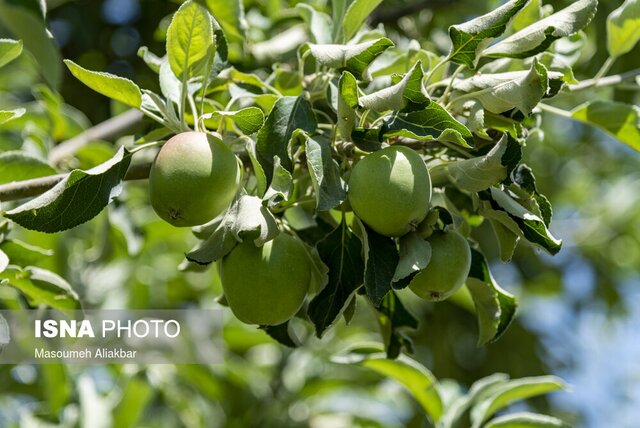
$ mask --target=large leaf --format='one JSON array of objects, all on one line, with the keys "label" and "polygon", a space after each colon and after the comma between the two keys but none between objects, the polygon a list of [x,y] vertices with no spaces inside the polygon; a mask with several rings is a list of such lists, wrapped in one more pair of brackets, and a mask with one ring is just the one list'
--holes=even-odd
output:
[{"label": "large leaf", "polygon": [[466,283],[475,305],[479,326],[479,333],[478,344],[482,345],[497,340],[506,330],[513,319],[516,311],[517,305],[515,297],[498,286],[490,273],[487,261],[479,251],[472,249],[472,259],[471,268]]},{"label": "large leaf", "polygon": [[206,0],[206,5],[209,11],[220,25],[222,28],[227,38],[231,41],[240,41],[244,40],[244,33],[246,29],[246,25],[244,13],[244,8],[242,0]]},{"label": "large leaf", "polygon": [[449,33],[452,43],[452,47],[449,57],[451,61],[461,64],[463,64],[472,69],[476,66],[479,55],[489,44],[495,38],[499,36],[504,32],[509,21],[515,15],[527,4],[528,0],[511,0],[491,12],[459,25],[454,25],[449,28]]},{"label": "large leaf", "polygon": [[379,306],[375,308],[378,314],[378,320],[385,345],[387,357],[394,359],[398,357],[403,350],[409,353],[413,353],[413,345],[410,337],[406,334],[405,330],[410,329],[416,329],[418,326],[418,321],[404,306],[397,295],[394,291],[390,291],[384,298]]},{"label": "large leaf", "polygon": [[467,79],[459,80],[454,83],[454,89],[468,94],[472,94],[474,99],[480,101],[485,109],[493,113],[503,113],[515,109],[528,116],[545,96],[553,95],[549,88],[559,89],[562,83],[563,75],[557,72],[549,72],[544,65],[535,60],[529,70],[490,74],[481,73]]},{"label": "large leaf", "polygon": [[332,150],[330,141],[325,138],[321,137],[312,138],[307,134],[302,131],[298,131],[297,136],[304,141],[306,155],[309,172],[316,197],[316,209],[319,211],[326,211],[339,205],[347,198],[346,184],[342,178],[340,168],[336,161],[332,157]]},{"label": "large leaf", "polygon": [[384,298],[392,289],[392,283],[399,259],[398,253],[394,239],[379,234],[362,223],[364,247],[365,270],[364,283],[366,294],[369,299],[374,306],[379,306]]},{"label": "large leaf", "polygon": [[[349,41],[360,29],[367,18],[383,0],[353,0],[347,9],[342,22],[344,40]],[[340,25],[337,22],[336,25]]]},{"label": "large leaf", "polygon": [[636,150],[640,151],[640,108],[637,106],[612,101],[596,100],[582,105],[578,107],[571,112],[572,117],[580,121],[597,127]]},{"label": "large leaf", "polygon": [[626,0],[622,5],[611,13],[607,19],[607,46],[609,53],[613,58],[630,52],[640,39],[640,0]]},{"label": "large leaf", "polygon": [[21,40],[0,39],[0,67],[4,66],[19,56],[22,52],[23,44]]},{"label": "large leaf", "polygon": [[65,310],[75,310],[80,309],[80,302],[78,296],[68,283],[62,278],[53,272],[37,267],[27,267],[23,269],[19,268],[11,267],[0,273],[0,279],[6,280],[8,284],[21,291],[28,299],[31,304],[35,306],[45,304],[53,308]]},{"label": "large leaf", "polygon": [[344,71],[338,83],[337,106],[337,124],[341,137],[347,141],[351,140],[351,133],[355,127],[357,115],[356,114],[356,109],[359,105],[359,93],[356,79],[350,72]]},{"label": "large leaf", "polygon": [[8,218],[28,229],[51,233],[69,229],[85,222],[96,216],[114,198],[118,196],[122,189],[121,182],[129,166],[131,159],[131,154],[123,146],[112,159],[96,167],[86,171],[80,170],[75,170],[71,172],[59,183],[53,188],[36,198],[4,214]]},{"label": "large leaf", "polygon": [[388,38],[380,38],[380,39],[368,41],[362,43],[350,45],[326,44],[308,44],[309,51],[319,64],[329,67],[339,69],[345,69],[354,74],[356,78],[368,80],[369,78],[367,70],[372,61],[394,44]]},{"label": "large leaf", "polygon": [[59,86],[62,76],[61,58],[57,47],[54,40],[49,31],[45,26],[43,18],[27,8],[19,5],[21,2],[13,2],[15,5],[5,1],[0,3],[0,22],[7,29],[17,38],[22,39],[25,49],[31,53],[39,67],[39,71],[51,87],[56,88]]},{"label": "large leaf", "polygon": [[319,242],[316,247],[321,260],[329,268],[328,283],[317,296],[313,298],[309,304],[307,312],[310,319],[314,324],[317,336],[320,337],[341,315],[358,287],[363,283],[364,271],[364,262],[362,258],[362,243],[353,233],[343,219],[340,225]]},{"label": "large leaf", "polygon": [[431,258],[432,252],[431,245],[416,232],[410,232],[399,239],[399,260],[392,280],[396,282],[416,274],[427,266]]},{"label": "large leaf", "polygon": [[482,427],[484,428],[570,428],[572,426],[555,417],[527,412],[520,412],[512,414],[500,416],[490,421]]},{"label": "large leaf", "polygon": [[0,153],[0,184],[2,184],[14,181],[19,181],[46,176],[56,174],[56,170],[44,161],[34,156],[22,151],[9,151]]},{"label": "large leaf", "polygon": [[512,380],[500,386],[493,390],[490,396],[474,407],[471,413],[472,428],[480,428],[484,422],[496,412],[514,402],[565,388],[564,382],[560,379],[554,376],[541,376],[539,377],[531,377]]},{"label": "large leaf", "polygon": [[456,161],[444,164],[434,168],[444,168],[447,172],[452,182],[460,189],[470,192],[476,192],[484,190],[505,180],[521,158],[521,149],[520,145],[516,140],[505,133],[499,141],[486,155],[464,160]]},{"label": "large leaf", "polygon": [[101,94],[135,108],[140,108],[142,101],[142,95],[140,89],[135,83],[128,79],[104,72],[98,72],[85,69],[67,58],[64,62],[74,76],[88,87]]},{"label": "large leaf", "polygon": [[484,56],[497,57],[526,58],[546,50],[555,40],[574,34],[588,25],[596,12],[597,6],[597,0],[577,0],[567,7],[523,29],[487,48],[483,53]]},{"label": "large leaf", "polygon": [[392,111],[414,111],[422,109],[429,105],[430,101],[423,86],[423,78],[424,74],[420,61],[418,61],[397,84],[382,89],[376,92],[360,97],[359,102],[360,106],[377,112]]},{"label": "large leaf", "polygon": [[205,114],[201,116],[201,119],[207,119],[218,116],[224,118],[229,118],[245,135],[250,135],[258,131],[264,123],[264,114],[260,108],[254,107],[249,107],[235,111],[217,111]]},{"label": "large leaf", "polygon": [[296,8],[309,27],[310,32],[313,38],[314,43],[321,44],[331,44],[333,40],[332,34],[333,32],[333,24],[330,16],[317,10],[313,7],[305,3],[298,3]]},{"label": "large leaf", "polygon": [[291,172],[293,171],[293,164],[287,152],[288,145],[295,130],[301,129],[309,133],[315,131],[317,124],[311,105],[304,97],[296,97],[286,96],[278,99],[266,120],[264,125],[257,134],[256,156],[263,168],[269,184],[273,176],[274,164],[274,156],[278,156],[284,168]]},{"label": "large leaf", "polygon": [[436,422],[441,418],[443,410],[443,403],[437,388],[437,380],[428,369],[416,361],[403,355],[395,360],[387,359],[384,354],[376,353],[368,353],[368,349],[363,351],[356,349],[344,356],[334,358],[335,362],[346,364],[356,364],[374,371],[399,383],[406,388],[421,406],[432,421]]},{"label": "large leaf", "polygon": [[213,28],[211,18],[207,10],[195,1],[188,0],[176,11],[168,28],[167,35],[166,49],[169,62],[172,71],[181,81],[185,82],[194,66],[206,57],[213,45]]},{"label": "large leaf", "polygon": [[383,124],[381,135],[386,138],[396,136],[402,136],[419,140],[425,141],[437,139],[444,139],[453,141],[465,147],[470,147],[469,143],[472,139],[472,134],[464,125],[452,117],[450,113],[437,103],[432,102],[422,110],[396,114],[390,119]]},{"label": "large leaf", "polygon": [[19,108],[19,109],[4,111],[0,111],[0,125],[1,125],[10,121],[14,119],[16,119],[22,116],[27,112],[24,108]]}]

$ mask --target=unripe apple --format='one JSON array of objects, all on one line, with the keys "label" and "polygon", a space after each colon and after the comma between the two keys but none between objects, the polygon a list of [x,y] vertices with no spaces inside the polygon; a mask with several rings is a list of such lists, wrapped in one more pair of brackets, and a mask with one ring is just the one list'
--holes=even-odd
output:
[{"label": "unripe apple", "polygon": [[311,264],[303,245],[298,239],[281,232],[276,238],[257,248],[253,241],[246,239],[235,247],[219,264],[219,272],[226,299],[231,310],[239,320],[248,324],[267,325],[279,325],[293,317],[301,307],[309,288]]},{"label": "unripe apple", "polygon": [[430,244],[432,249],[431,258],[427,266],[414,277],[409,286],[412,291],[421,298],[431,301],[441,301],[446,299],[456,292],[464,283],[468,275],[471,264],[471,252],[467,241],[460,233],[453,231],[435,231],[427,240]]},{"label": "unripe apple", "polygon": [[163,145],[152,166],[149,179],[151,205],[160,217],[171,224],[179,227],[194,226],[206,223],[227,209],[237,192],[241,181],[241,170],[237,158],[230,149],[219,137],[201,132],[185,132],[172,137]]},{"label": "unripe apple", "polygon": [[427,214],[431,196],[431,182],[427,168],[421,156],[410,148],[403,146],[391,146],[370,154],[357,163],[352,171],[349,183],[349,201],[356,215],[375,231],[383,235],[395,237],[404,235],[417,227]]}]

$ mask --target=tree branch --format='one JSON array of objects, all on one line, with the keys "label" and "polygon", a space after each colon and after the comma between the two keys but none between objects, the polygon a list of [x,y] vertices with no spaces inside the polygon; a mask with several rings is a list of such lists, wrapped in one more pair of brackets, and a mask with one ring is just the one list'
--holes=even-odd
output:
[{"label": "tree branch", "polygon": [[131,109],[117,116],[115,116],[88,129],[76,136],[55,146],[49,153],[49,162],[54,165],[58,164],[65,158],[74,155],[76,151],[89,142],[93,140],[110,138],[121,134],[135,124],[140,121],[143,115],[139,110]]},{"label": "tree branch", "polygon": [[[0,185],[0,201],[4,202],[9,201],[22,199],[39,195],[49,190],[64,179],[69,174],[59,174],[55,175],[27,180],[12,182]],[[123,180],[129,181],[148,178],[152,163],[131,164]]]}]

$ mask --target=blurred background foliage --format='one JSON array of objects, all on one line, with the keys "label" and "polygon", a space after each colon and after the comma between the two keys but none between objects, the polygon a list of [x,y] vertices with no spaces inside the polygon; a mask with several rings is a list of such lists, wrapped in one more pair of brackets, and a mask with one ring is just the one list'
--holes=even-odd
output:
[{"label": "blurred background foliage", "polygon": [[[411,311],[420,319],[421,329],[413,333],[417,358],[440,379],[450,379],[463,386],[497,371],[516,377],[553,373],[562,376],[572,389],[527,404],[536,410],[551,413],[585,427],[636,427],[640,416],[640,219],[640,155],[596,130],[547,113],[542,130],[529,138],[523,159],[536,171],[539,189],[552,201],[555,210],[552,232],[564,240],[563,250],[554,258],[519,245],[513,264],[502,264],[488,246],[483,250],[499,283],[520,298],[520,312],[515,323],[498,342],[478,349],[475,315],[455,303],[425,304],[406,292],[402,295]],[[263,427],[424,426],[425,418],[418,405],[394,383],[362,369],[330,363],[330,357],[355,341],[377,340],[370,327],[377,323],[369,308],[362,304],[350,326],[340,325],[318,341],[301,325],[295,325],[306,345],[296,350],[280,347],[261,331],[241,324],[226,312],[224,366],[87,366],[33,365],[0,366],[0,427],[27,426]],[[0,150],[23,148],[39,151],[123,110],[87,88],[63,70],[58,58],[69,58],[89,69],[106,71],[131,78],[143,87],[156,90],[157,77],[136,54],[141,45],[162,56],[168,18],[180,2],[149,0],[48,0],[47,21],[60,53],[32,52],[44,66],[38,67],[33,55],[24,55],[0,71],[0,108],[28,104],[28,114],[0,129]],[[214,272],[178,272],[184,250],[196,242],[188,231],[173,228],[156,218],[148,204],[146,182],[127,183],[122,199],[89,223],[61,234],[49,235],[21,230],[2,248],[65,276],[79,293],[88,308],[163,308],[214,307],[222,289]],[[448,49],[447,27],[493,9],[502,2],[490,0],[386,0],[370,18],[371,25],[385,24],[389,35],[401,49],[413,39],[444,54]],[[235,42],[231,61],[241,70],[270,70],[274,62],[293,65],[300,34],[287,33],[292,46],[274,37],[300,22],[292,0],[247,0],[245,6],[247,26],[245,43]],[[578,79],[591,78],[606,59],[605,19],[622,2],[603,0],[573,71]],[[0,5],[0,38],[16,32],[6,12],[17,8],[41,23],[42,15],[37,0],[1,0]],[[112,156],[113,144],[95,140],[78,153],[75,166],[87,168]],[[570,109],[611,87],[558,97],[553,104]],[[638,49],[618,59],[611,74],[640,67]],[[21,307],[20,296],[9,287],[0,287],[0,300],[5,308]],[[616,89],[615,99],[638,105],[638,90]],[[491,230],[481,227],[478,231],[490,243]],[[571,1],[551,1],[556,10]],[[305,2],[326,9],[323,0]],[[25,248],[21,241],[40,248]]]}]

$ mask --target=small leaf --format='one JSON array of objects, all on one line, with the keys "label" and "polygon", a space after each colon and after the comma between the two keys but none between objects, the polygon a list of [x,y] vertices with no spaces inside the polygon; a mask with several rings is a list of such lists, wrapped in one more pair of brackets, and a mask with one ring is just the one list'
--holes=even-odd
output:
[{"label": "small leaf", "polygon": [[[471,192],[478,192],[500,183],[508,177],[510,172],[520,160],[521,154],[521,148],[518,142],[506,133],[486,155],[473,158],[448,163],[443,166],[447,171],[452,181],[459,189]],[[509,151],[518,153],[515,159],[510,156],[506,156]]]},{"label": "small leaf", "polygon": [[80,302],[78,296],[68,283],[62,278],[53,272],[37,267],[27,267],[23,269],[13,268],[9,268],[0,274],[0,279],[6,279],[8,284],[21,291],[29,300],[33,306],[44,304],[56,309],[67,310],[75,310],[80,309]]},{"label": "small leaf", "polygon": [[141,417],[144,413],[145,409],[153,397],[154,393],[154,389],[151,385],[142,375],[138,375],[129,378],[124,386],[120,389],[120,400],[117,405],[113,408],[113,426],[124,427],[130,427],[138,425]]},{"label": "small leaf", "polygon": [[11,264],[19,266],[37,265],[41,267],[46,267],[43,265],[47,264],[46,259],[51,257],[54,253],[50,250],[48,250],[32,245],[26,243],[16,239],[6,239],[0,243],[0,249],[8,256],[11,261]]},{"label": "small leaf", "polygon": [[347,9],[342,22],[344,40],[348,41],[352,39],[360,29],[366,20],[382,1],[383,0],[353,0]]},{"label": "small leaf", "polygon": [[237,240],[223,219],[210,237],[201,242],[184,255],[188,261],[204,266],[221,259],[231,251],[237,244]]},{"label": "small leaf", "polygon": [[510,230],[500,222],[493,219],[489,219],[490,222],[496,236],[498,243],[500,260],[506,263],[511,260],[520,238],[519,235]]},{"label": "small leaf", "polygon": [[380,39],[368,41],[362,43],[350,45],[326,44],[307,44],[308,48],[313,56],[319,64],[340,70],[345,69],[353,74],[356,78],[364,80],[370,80],[367,70],[372,61],[393,45],[392,41],[386,38],[380,38]]},{"label": "small leaf", "polygon": [[405,330],[410,329],[416,329],[418,326],[418,322],[414,316],[406,309],[395,292],[391,290],[384,298],[379,306],[375,308],[378,313],[378,320],[385,345],[387,357],[393,359],[397,358],[403,350],[409,353],[413,353],[413,345],[410,337],[406,334]]},{"label": "small leaf", "polygon": [[206,58],[213,45],[213,28],[210,16],[206,9],[193,0],[188,0],[180,6],[173,17],[167,31],[166,48],[169,63],[172,71],[181,81],[185,82],[193,69],[200,61]]},{"label": "small leaf", "polygon": [[517,224],[524,238],[530,242],[544,249],[553,255],[557,253],[561,249],[562,241],[553,237],[542,218],[532,213],[517,202],[508,193],[494,187],[490,189],[493,207],[502,210],[508,214],[509,218]]},{"label": "small leaf", "polygon": [[516,311],[517,305],[515,297],[498,286],[491,274],[486,259],[479,251],[471,249],[472,259],[471,268],[466,283],[474,302],[479,325],[479,333],[478,344],[483,345],[497,340],[506,330],[513,319]]},{"label": "small leaf", "polygon": [[246,30],[246,26],[244,8],[242,0],[206,0],[206,6],[209,11],[222,28],[226,36],[232,41],[236,41],[240,42],[244,40],[244,34]]},{"label": "small leaf", "polygon": [[382,89],[376,92],[360,97],[359,102],[360,106],[377,112],[392,111],[415,111],[426,107],[431,103],[423,86],[423,78],[424,74],[420,60],[405,74],[405,75],[397,84]]},{"label": "small leaf", "polygon": [[4,66],[16,58],[21,54],[23,48],[23,44],[21,40],[0,39],[0,67]]},{"label": "small leaf", "polygon": [[451,61],[465,65],[471,69],[475,69],[479,55],[489,44],[493,39],[499,36],[504,32],[509,21],[515,15],[528,3],[528,0],[512,0],[492,11],[465,23],[449,27],[449,33],[452,43],[452,47],[449,57]]},{"label": "small leaf", "polygon": [[452,117],[450,113],[437,103],[432,102],[422,110],[396,114],[383,125],[381,135],[385,138],[396,136],[402,136],[416,139],[422,141],[427,141],[437,139],[444,139],[455,142],[464,147],[471,147],[469,143],[472,141],[472,134],[464,125]]},{"label": "small leaf", "polygon": [[432,250],[429,242],[422,238],[418,232],[412,232],[400,238],[399,245],[399,261],[392,280],[396,282],[415,274],[427,267],[431,257]]},{"label": "small leaf", "polygon": [[285,346],[292,348],[296,348],[300,346],[300,340],[295,334],[290,326],[290,322],[286,321],[285,323],[279,325],[273,326],[261,326],[260,328],[265,331],[268,335],[279,343]]},{"label": "small leaf", "polygon": [[395,242],[393,239],[379,234],[374,231],[362,223],[363,235],[365,268],[364,283],[367,297],[375,307],[379,306],[384,298],[392,289],[391,285],[398,263],[399,257]]},{"label": "small leaf", "polygon": [[335,362],[352,364],[356,364],[370,369],[381,375],[396,381],[406,388],[413,397],[421,406],[432,421],[436,422],[441,418],[443,410],[443,404],[437,386],[437,380],[428,369],[416,361],[403,355],[396,360],[385,359],[384,354],[376,353],[361,353],[356,349],[351,353],[343,357],[334,358]]},{"label": "small leaf", "polygon": [[618,102],[599,100],[584,103],[571,112],[571,116],[575,119],[588,124],[599,128],[635,150],[640,151],[640,107]]},{"label": "small leaf", "polygon": [[217,116],[227,117],[231,119],[245,135],[250,135],[258,131],[262,126],[264,122],[264,114],[260,108],[254,107],[249,107],[236,111],[218,111],[202,115],[201,119],[208,119]]},{"label": "small leaf", "polygon": [[74,76],[88,87],[101,94],[135,108],[140,108],[142,101],[142,95],[140,89],[135,83],[128,79],[107,73],[88,70],[83,68],[67,58],[64,62]]},{"label": "small leaf", "polygon": [[291,172],[293,171],[293,164],[287,152],[287,148],[295,129],[301,129],[309,133],[313,133],[318,125],[310,103],[305,98],[286,96],[278,99],[266,120],[264,125],[257,134],[256,157],[262,166],[269,184],[273,178],[274,164],[274,156],[278,156],[284,168]]},{"label": "small leaf", "polygon": [[59,183],[51,189],[38,197],[6,213],[4,215],[27,229],[50,233],[57,232],[71,228],[90,220],[94,217],[121,192],[121,182],[129,166],[131,159],[131,154],[123,146],[111,160],[87,171],[75,170],[71,172]]},{"label": "small leaf", "polygon": [[4,111],[0,111],[0,125],[1,125],[19,117],[23,116],[26,112],[27,111],[23,108],[19,108],[19,109]]},{"label": "small leaf", "polygon": [[147,46],[141,46],[137,52],[137,56],[143,60],[152,71],[159,73],[160,69],[163,59],[151,52]]},{"label": "small leaf", "polygon": [[570,425],[557,418],[550,416],[526,412],[517,413],[501,416],[494,419],[485,424],[482,428],[571,428]]},{"label": "small leaf", "polygon": [[0,153],[0,184],[8,183],[14,181],[20,181],[52,175],[58,173],[55,169],[42,160],[34,156],[22,151],[8,151]]},{"label": "small leaf", "polygon": [[261,197],[263,196],[267,189],[267,179],[262,166],[257,159],[255,152],[255,142],[251,139],[247,139],[245,146],[245,151],[248,155],[252,165],[254,171],[254,175],[256,179],[257,191],[257,195]]},{"label": "small leaf", "polygon": [[607,46],[609,54],[613,57],[618,57],[631,51],[640,39],[640,0],[626,0],[624,3],[610,14],[607,19]]},{"label": "small leaf", "polygon": [[278,156],[274,156],[274,165],[273,178],[270,185],[266,191],[263,197],[264,200],[268,201],[268,207],[274,207],[279,203],[288,201],[294,188],[293,178],[290,172],[282,166]]},{"label": "small leaf", "polygon": [[363,283],[364,273],[364,262],[362,258],[362,243],[352,232],[344,219],[340,225],[319,242],[316,247],[321,260],[329,269],[328,282],[324,289],[315,297],[310,302],[307,310],[309,318],[314,324],[317,336],[320,337],[341,315],[358,287]]},{"label": "small leaf", "polygon": [[337,110],[338,128],[343,139],[347,141],[351,141],[351,134],[355,126],[357,116],[356,109],[359,106],[357,81],[353,75],[347,71],[344,71],[338,83],[337,106]]},{"label": "small leaf", "polygon": [[333,24],[330,16],[317,10],[313,7],[305,3],[298,3],[296,8],[309,27],[310,32],[315,44],[329,44],[332,42]]},{"label": "small leaf", "polygon": [[512,380],[492,391],[492,394],[479,404],[474,407],[471,413],[471,420],[473,424],[473,428],[480,428],[484,422],[496,412],[504,408],[514,402],[566,388],[564,382],[560,379],[554,376],[541,376],[539,377],[531,377]]},{"label": "small leaf", "polygon": [[304,140],[304,144],[309,172],[316,197],[316,207],[318,211],[326,211],[336,207],[347,199],[346,184],[342,178],[340,168],[336,161],[332,158],[332,154],[330,142],[321,136],[312,138],[302,131],[297,131],[295,138],[300,138]]},{"label": "small leaf", "polygon": [[0,250],[0,273],[1,273],[6,269],[9,264],[9,258],[4,251]]},{"label": "small leaf", "polygon": [[574,2],[567,7],[519,31],[484,50],[483,56],[498,57],[523,58],[533,56],[545,50],[556,40],[576,33],[588,25],[596,12],[597,6],[597,0],[579,0]]}]

